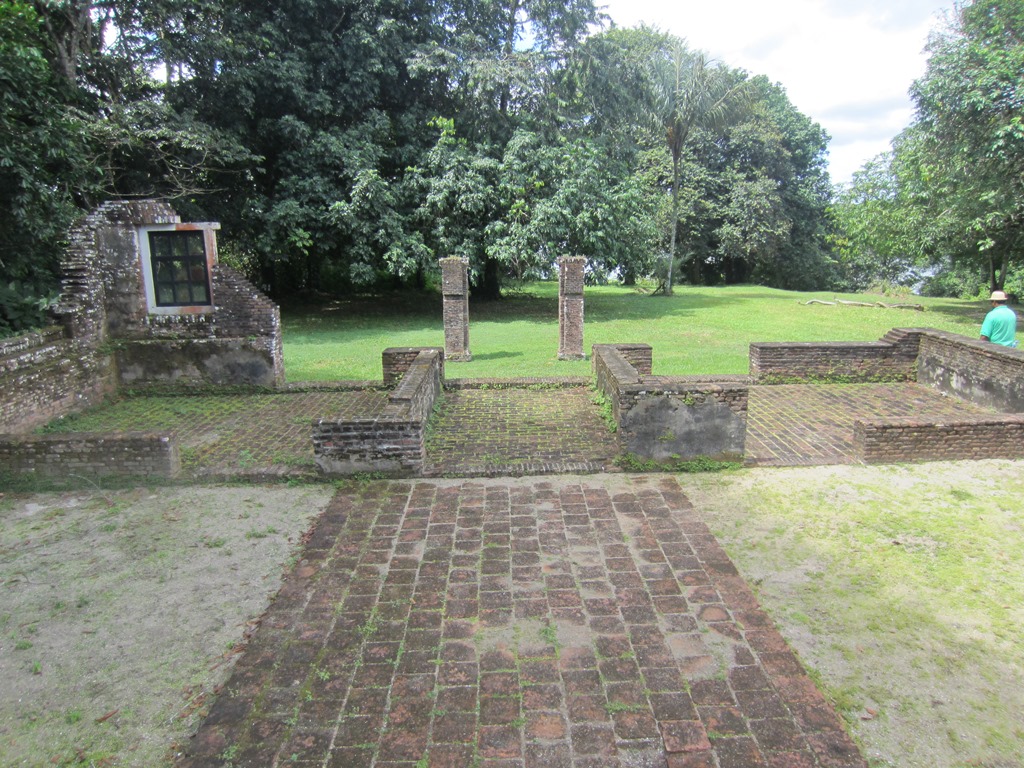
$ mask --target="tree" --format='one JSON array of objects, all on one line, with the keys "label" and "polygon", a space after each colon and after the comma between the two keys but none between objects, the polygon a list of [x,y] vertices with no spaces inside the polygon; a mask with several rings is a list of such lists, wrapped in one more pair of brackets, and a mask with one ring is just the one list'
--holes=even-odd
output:
[{"label": "tree", "polygon": [[850,185],[839,192],[834,209],[838,232],[835,245],[843,266],[848,287],[862,289],[877,283],[908,287],[918,281],[921,267],[928,261],[921,246],[928,241],[927,233],[934,223],[922,219],[921,214],[926,210],[924,206],[915,205],[912,185],[907,183],[907,174],[900,178],[900,162],[907,160],[909,151],[904,140],[899,161],[894,152],[884,153],[865,164],[854,176]]},{"label": "tree", "polygon": [[414,218],[419,204],[407,170],[418,165],[433,136],[427,125],[435,85],[412,76],[406,62],[412,51],[438,34],[434,4],[424,1],[291,0],[274,4],[242,2],[225,5],[215,33],[205,40],[175,48],[184,76],[168,86],[168,100],[179,114],[193,114],[216,134],[227,136],[248,154],[222,163],[211,172],[211,185],[222,191],[194,198],[196,208],[223,221],[235,238],[233,249],[253,256],[259,267],[258,279],[277,296],[297,290],[340,290],[374,284],[383,273],[415,281],[429,258]]},{"label": "tree", "polygon": [[0,265],[5,279],[0,284],[0,333],[18,331],[41,323],[48,298],[57,292],[61,246],[67,229],[79,213],[79,204],[96,199],[102,179],[96,169],[91,118],[74,106],[74,91],[68,82],[51,67],[46,55],[47,42],[41,19],[29,2],[0,3],[0,121]]},{"label": "tree", "polygon": [[948,25],[932,35],[928,45],[929,57],[926,74],[913,85],[912,94],[917,107],[913,141],[897,152],[915,154],[903,179],[906,184],[916,183],[908,173],[913,168],[917,183],[927,187],[927,195],[918,200],[945,224],[939,238],[943,247],[957,259],[986,262],[990,290],[1003,287],[1010,264],[1024,257],[1024,30],[1024,4],[994,0],[977,0],[956,8]]},{"label": "tree", "polygon": [[723,66],[714,64],[701,52],[690,52],[682,41],[676,39],[652,61],[655,92],[654,114],[664,131],[664,138],[672,160],[671,195],[670,243],[666,261],[665,294],[671,295],[677,235],[680,212],[680,189],[683,153],[687,142],[695,128],[719,132],[745,103],[745,82],[735,80]]},{"label": "tree", "polygon": [[[498,298],[503,274],[515,273],[525,261],[537,261],[537,255],[522,251],[531,241],[520,228],[530,201],[509,200],[508,192],[516,187],[516,178],[530,176],[536,169],[512,167],[522,157],[513,144],[531,133],[543,137],[545,146],[556,139],[566,126],[556,81],[590,27],[600,21],[593,0],[553,3],[548,0],[499,0],[490,4],[458,0],[442,4],[441,25],[444,34],[421,47],[412,61],[413,71],[438,83],[438,116],[447,122],[430,157],[431,173],[425,177],[430,218],[439,250],[446,255],[455,255],[450,249],[453,239],[464,244],[457,251],[470,259],[474,295],[485,298]],[[504,200],[493,199],[488,191],[475,189],[466,183],[475,177],[456,178],[459,169],[469,167],[503,175]],[[529,187],[532,200],[537,187]],[[545,186],[545,195],[554,188]]]}]

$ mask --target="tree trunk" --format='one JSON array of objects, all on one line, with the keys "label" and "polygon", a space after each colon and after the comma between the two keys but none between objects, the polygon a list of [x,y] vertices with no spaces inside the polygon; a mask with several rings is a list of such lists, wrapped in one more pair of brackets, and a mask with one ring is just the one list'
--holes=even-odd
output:
[{"label": "tree trunk", "polygon": [[673,295],[673,270],[675,257],[679,216],[679,173],[680,160],[678,154],[673,151],[673,171],[671,231],[669,252],[667,258],[667,275],[665,285],[665,295],[669,296]]},{"label": "tree trunk", "polygon": [[496,300],[500,298],[500,263],[495,259],[487,257],[484,263],[484,268],[477,283],[472,288],[472,295],[476,298],[488,300]]}]

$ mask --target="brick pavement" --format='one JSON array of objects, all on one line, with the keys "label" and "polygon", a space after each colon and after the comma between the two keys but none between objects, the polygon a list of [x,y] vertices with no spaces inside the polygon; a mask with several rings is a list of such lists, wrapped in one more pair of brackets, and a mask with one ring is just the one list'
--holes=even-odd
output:
[{"label": "brick pavement", "polygon": [[312,420],[326,416],[336,418],[371,417],[383,410],[387,400],[387,392],[381,388],[338,389],[326,388],[268,394],[241,394],[126,397],[109,402],[68,419],[60,428],[71,431],[167,431],[176,433],[181,448],[183,468],[186,475],[202,481],[244,479],[258,481],[289,475],[312,475],[314,471],[311,431]]},{"label": "brick pavement", "polygon": [[857,463],[853,451],[854,420],[937,421],[990,417],[991,411],[912,383],[888,384],[825,385],[780,385],[751,387],[749,400],[746,445],[746,464],[761,466],[784,466],[842,464]]},{"label": "brick pavement", "polygon": [[571,387],[448,389],[431,423],[427,444],[426,476],[482,476],[596,472],[613,470],[619,450],[615,436],[604,421],[588,386]]},{"label": "brick pavement", "polygon": [[338,493],[308,539],[303,558],[291,573],[177,768],[297,766],[395,768],[486,766],[490,768],[738,768],[867,765],[672,476],[593,475],[511,479],[352,482]]},{"label": "brick pavement", "polygon": [[[66,425],[78,431],[139,430],[171,430],[178,434],[186,473],[200,480],[242,479],[259,480],[314,473],[310,426],[313,419],[371,416],[381,411],[388,395],[383,389],[335,389],[252,395],[218,395],[128,398],[91,410]],[[542,383],[526,388],[505,388],[496,381],[491,387],[448,390],[430,425],[424,474],[433,477],[499,476],[614,471],[619,448],[587,386],[556,387]],[[856,418],[948,419],[982,417],[991,412],[913,384],[868,384],[860,385],[782,385],[751,388],[746,447],[748,465],[779,466],[853,463],[853,423]]]}]

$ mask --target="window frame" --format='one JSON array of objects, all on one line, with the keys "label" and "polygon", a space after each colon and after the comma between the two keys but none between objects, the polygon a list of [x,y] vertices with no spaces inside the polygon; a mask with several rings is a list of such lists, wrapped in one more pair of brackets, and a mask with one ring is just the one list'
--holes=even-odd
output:
[{"label": "window frame", "polygon": [[[215,298],[213,293],[212,276],[213,268],[217,263],[216,231],[220,225],[215,223],[177,223],[173,224],[147,226],[139,228],[137,232],[144,291],[148,313],[152,315],[184,315],[213,313]],[[157,298],[153,259],[154,255],[150,246],[150,233],[174,233],[187,233],[202,232],[208,303],[163,305],[158,303]]]}]

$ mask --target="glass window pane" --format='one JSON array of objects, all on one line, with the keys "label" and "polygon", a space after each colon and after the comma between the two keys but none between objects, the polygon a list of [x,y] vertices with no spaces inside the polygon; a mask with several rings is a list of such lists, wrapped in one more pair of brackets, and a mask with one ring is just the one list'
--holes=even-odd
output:
[{"label": "glass window pane", "polygon": [[210,305],[211,299],[205,249],[205,240],[203,232],[150,232],[152,277],[157,306],[169,306]]},{"label": "glass window pane", "polygon": [[199,232],[188,233],[187,244],[187,250],[189,255],[201,258],[205,261],[205,253],[203,233]]}]

